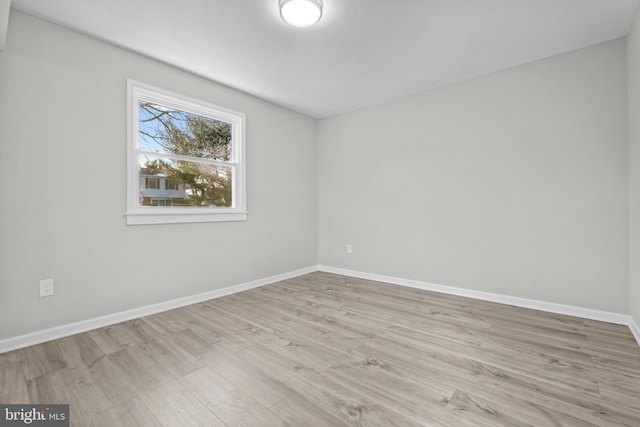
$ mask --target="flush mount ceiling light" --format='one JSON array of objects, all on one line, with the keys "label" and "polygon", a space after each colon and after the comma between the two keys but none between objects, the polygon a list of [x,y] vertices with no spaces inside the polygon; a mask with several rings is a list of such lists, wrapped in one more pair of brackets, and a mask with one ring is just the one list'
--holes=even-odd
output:
[{"label": "flush mount ceiling light", "polygon": [[290,25],[298,27],[308,27],[313,25],[318,22],[322,14],[323,5],[322,0],[280,0],[279,2],[280,14],[284,21]]}]

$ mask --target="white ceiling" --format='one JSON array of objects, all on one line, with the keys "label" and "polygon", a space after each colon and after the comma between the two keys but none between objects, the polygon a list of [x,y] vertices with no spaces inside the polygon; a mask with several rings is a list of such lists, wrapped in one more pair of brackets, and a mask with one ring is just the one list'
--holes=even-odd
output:
[{"label": "white ceiling", "polygon": [[282,23],[276,0],[11,0],[12,7],[151,57],[315,118],[322,118],[572,50],[625,36],[629,30],[640,0],[324,0],[324,13],[320,22],[312,28],[295,28]]}]

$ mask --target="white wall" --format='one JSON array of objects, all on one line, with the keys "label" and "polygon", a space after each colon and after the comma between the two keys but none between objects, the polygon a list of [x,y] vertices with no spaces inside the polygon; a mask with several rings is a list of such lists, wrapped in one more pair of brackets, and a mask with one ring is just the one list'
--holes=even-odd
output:
[{"label": "white wall", "polygon": [[[619,313],[626,313],[628,293],[627,118],[625,40],[617,40],[324,120],[318,126],[319,174],[319,262],[323,265]],[[345,252],[346,243],[353,244],[353,255]]]},{"label": "white wall", "polygon": [[628,125],[629,147],[629,171],[630,243],[630,276],[629,299],[629,312],[638,324],[640,324],[640,11],[636,17],[634,25],[627,38],[628,84]]},{"label": "white wall", "polygon": [[[316,121],[146,58],[78,34],[11,9],[6,50],[0,53],[0,222],[0,339],[7,337],[194,294],[312,266],[317,264]],[[249,219],[245,222],[125,227],[125,78],[131,78],[246,113],[247,125]],[[39,299],[38,280],[54,277],[56,296]]]}]

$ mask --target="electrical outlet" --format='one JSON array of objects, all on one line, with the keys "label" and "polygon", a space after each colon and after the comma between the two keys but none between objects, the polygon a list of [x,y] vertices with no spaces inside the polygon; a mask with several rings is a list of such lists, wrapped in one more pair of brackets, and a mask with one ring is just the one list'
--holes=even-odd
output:
[{"label": "electrical outlet", "polygon": [[353,248],[351,244],[347,244],[346,251],[349,255],[350,254],[353,252]]},{"label": "electrical outlet", "polygon": [[50,296],[54,295],[54,280],[52,277],[51,279],[47,279],[43,280],[40,281],[40,297],[43,297]]}]

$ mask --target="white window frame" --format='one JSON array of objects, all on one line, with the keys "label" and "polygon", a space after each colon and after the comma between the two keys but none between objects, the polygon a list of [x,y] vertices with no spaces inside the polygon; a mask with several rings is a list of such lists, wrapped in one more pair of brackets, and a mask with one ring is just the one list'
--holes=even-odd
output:
[{"label": "white window frame", "polygon": [[[127,207],[125,215],[127,225],[208,222],[231,221],[243,221],[247,219],[246,200],[245,122],[246,118],[244,114],[175,93],[127,78]],[[204,163],[214,163],[232,167],[233,172],[232,207],[162,207],[140,206],[139,161],[139,155],[147,154],[156,156],[162,153],[149,152],[139,148],[139,104],[140,100],[150,102],[198,115],[232,123],[232,162],[220,162],[197,158],[193,159],[182,156],[178,156],[186,160]]]}]

